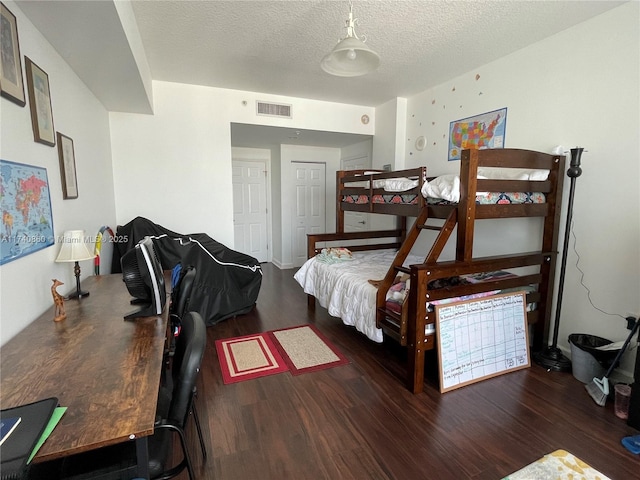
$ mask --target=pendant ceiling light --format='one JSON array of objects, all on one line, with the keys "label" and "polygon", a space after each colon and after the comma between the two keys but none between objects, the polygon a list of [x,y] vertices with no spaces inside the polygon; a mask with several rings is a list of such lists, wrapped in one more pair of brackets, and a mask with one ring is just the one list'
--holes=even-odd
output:
[{"label": "pendant ceiling light", "polygon": [[350,2],[349,11],[349,17],[346,22],[347,36],[338,42],[334,49],[324,57],[321,63],[321,68],[326,72],[332,75],[346,77],[353,77],[367,74],[375,70],[380,63],[380,59],[377,53],[365,45],[366,37],[361,41],[355,33],[355,25],[358,20],[353,18],[352,5]]}]

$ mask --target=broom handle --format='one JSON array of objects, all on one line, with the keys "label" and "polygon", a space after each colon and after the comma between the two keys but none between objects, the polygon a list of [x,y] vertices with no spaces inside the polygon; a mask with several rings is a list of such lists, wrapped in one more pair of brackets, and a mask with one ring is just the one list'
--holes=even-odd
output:
[{"label": "broom handle", "polygon": [[605,374],[605,377],[608,378],[615,368],[622,355],[625,351],[631,339],[637,330],[640,325],[640,318],[638,318],[635,323],[630,333],[626,339],[621,349],[616,356],[613,362]]}]

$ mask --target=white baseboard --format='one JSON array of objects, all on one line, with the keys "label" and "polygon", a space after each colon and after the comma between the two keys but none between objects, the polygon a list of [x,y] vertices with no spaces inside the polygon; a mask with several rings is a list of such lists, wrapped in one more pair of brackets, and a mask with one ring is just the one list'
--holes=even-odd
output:
[{"label": "white baseboard", "polygon": [[279,261],[275,259],[273,259],[272,262],[276,267],[282,270],[283,269],[289,269],[296,268],[292,265],[294,264],[284,263],[284,264]]}]

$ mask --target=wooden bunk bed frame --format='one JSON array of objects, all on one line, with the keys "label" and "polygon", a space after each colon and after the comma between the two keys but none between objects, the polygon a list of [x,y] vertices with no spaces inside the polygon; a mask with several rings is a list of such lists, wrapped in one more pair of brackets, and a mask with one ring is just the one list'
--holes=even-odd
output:
[{"label": "wooden bunk bed frame", "polygon": [[[518,149],[463,150],[460,165],[460,202],[448,205],[429,205],[420,192],[427,179],[426,167],[394,172],[337,171],[337,198],[336,233],[308,235],[308,257],[311,258],[321,251],[321,244],[341,242],[352,251],[398,248],[396,256],[377,292],[377,326],[389,337],[408,347],[407,387],[414,393],[422,392],[424,386],[425,352],[436,347],[436,337],[433,332],[425,333],[426,324],[435,324],[435,312],[428,312],[426,302],[495,290],[535,288],[527,294],[527,302],[537,307],[527,314],[528,323],[533,326],[533,350],[542,350],[548,339],[557,253],[558,231],[561,209],[565,156]],[[542,217],[541,247],[538,251],[487,257],[473,257],[473,248],[476,220],[514,218],[519,217]],[[347,210],[399,216],[398,229],[379,231],[345,232],[344,215]],[[385,190],[375,188],[374,181],[398,177],[417,178],[418,186],[402,194],[418,194],[413,204],[373,203],[373,195],[389,195]],[[533,273],[479,283],[433,289],[428,286],[434,280],[470,274],[522,268]],[[543,192],[547,200],[540,204],[514,204],[480,205],[475,202],[477,192]],[[491,179],[478,179],[478,167],[534,169],[550,170],[546,181]],[[409,274],[411,288],[399,314],[386,309],[386,294],[399,273]],[[437,230],[437,235],[422,264],[402,267],[422,229]],[[456,226],[457,230],[455,261],[437,261]],[[350,203],[343,201],[346,195],[366,195],[367,203]],[[407,217],[416,217],[412,227],[407,231]],[[308,296],[309,309],[315,309],[315,298]],[[427,224],[430,219],[445,220],[439,225]],[[377,238],[385,241],[377,244],[367,244]],[[355,181],[361,184],[365,179],[367,186],[353,186]]]}]

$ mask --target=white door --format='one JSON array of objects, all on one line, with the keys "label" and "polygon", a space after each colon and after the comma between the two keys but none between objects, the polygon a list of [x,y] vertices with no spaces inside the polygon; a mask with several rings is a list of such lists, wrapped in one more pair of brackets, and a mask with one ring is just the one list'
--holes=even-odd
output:
[{"label": "white door", "polygon": [[[365,212],[345,212],[344,222],[345,226],[345,232],[365,231],[370,229],[370,215]],[[363,156],[346,159],[342,161],[342,166],[343,170],[365,170],[371,168],[371,160],[368,154]]]},{"label": "white door", "polygon": [[268,262],[267,211],[267,202],[266,185],[267,167],[265,162],[257,161],[232,160],[233,189],[234,229],[234,250],[247,254],[255,258],[260,262]]},{"label": "white door", "polygon": [[295,202],[292,222],[293,238],[293,261],[294,267],[302,266],[307,259],[307,234],[314,233],[326,233],[325,203],[326,177],[326,165],[322,163],[314,163],[292,162],[295,191]]}]

